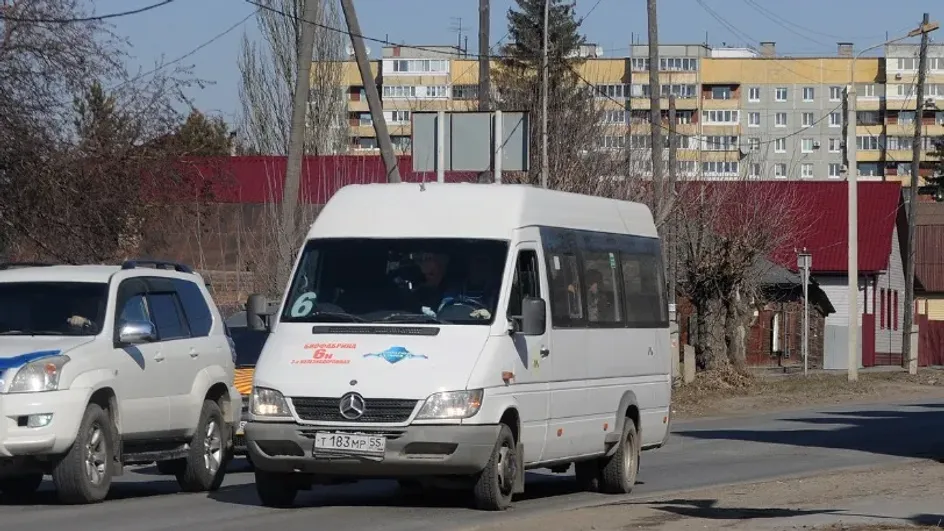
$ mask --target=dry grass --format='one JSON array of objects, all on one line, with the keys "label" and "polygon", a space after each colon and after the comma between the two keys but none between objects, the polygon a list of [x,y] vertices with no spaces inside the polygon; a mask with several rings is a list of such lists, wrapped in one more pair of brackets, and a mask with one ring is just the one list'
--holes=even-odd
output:
[{"label": "dry grass", "polygon": [[814,372],[806,377],[801,374],[745,375],[732,371],[699,373],[694,383],[676,387],[673,397],[673,415],[677,418],[685,418],[737,414],[745,412],[772,411],[801,407],[876,400],[903,400],[926,397],[944,397],[944,370],[925,368],[913,376],[904,371],[860,372],[858,382],[849,382],[845,372],[832,373]]}]

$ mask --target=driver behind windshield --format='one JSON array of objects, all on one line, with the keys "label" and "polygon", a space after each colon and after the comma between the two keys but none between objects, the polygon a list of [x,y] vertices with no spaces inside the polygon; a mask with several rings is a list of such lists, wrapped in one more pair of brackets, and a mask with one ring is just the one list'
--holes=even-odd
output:
[{"label": "driver behind windshield", "polygon": [[420,257],[419,265],[425,281],[418,287],[414,293],[421,307],[427,307],[434,311],[438,308],[442,300],[445,289],[443,283],[449,262],[448,255],[437,253],[425,253]]},{"label": "driver behind windshield", "polygon": [[495,279],[500,280],[500,274],[495,272],[493,262],[489,256],[483,253],[475,253],[469,260],[465,277],[451,283],[446,291],[443,302],[473,302],[485,308],[493,308],[497,303],[498,286]]}]

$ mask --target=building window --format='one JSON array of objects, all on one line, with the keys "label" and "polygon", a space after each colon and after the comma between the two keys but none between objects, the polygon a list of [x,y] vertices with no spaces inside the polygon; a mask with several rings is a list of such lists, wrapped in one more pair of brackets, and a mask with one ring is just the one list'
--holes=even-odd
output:
[{"label": "building window", "polygon": [[453,85],[453,98],[459,100],[478,100],[478,85]]},{"label": "building window", "polygon": [[814,175],[814,165],[811,163],[801,163],[801,177],[806,178],[812,178]]},{"label": "building window", "polygon": [[778,87],[775,91],[775,101],[780,102],[786,102],[788,97],[788,89],[785,87]]},{"label": "building window", "polygon": [[886,299],[886,289],[881,287],[880,292],[880,329],[886,329],[886,312],[887,308]]},{"label": "building window", "polygon": [[761,163],[751,163],[749,167],[749,177],[754,178],[759,178],[761,174]]},{"label": "building window", "polygon": [[857,163],[857,174],[860,176],[867,176],[872,177],[879,176],[880,172],[879,163],[871,162],[866,162],[862,163]]},{"label": "building window", "polygon": [[397,98],[412,98],[416,97],[416,86],[412,85],[384,85],[382,92],[384,98],[396,99]]},{"label": "building window", "polygon": [[813,112],[803,112],[801,116],[802,118],[802,127],[812,127],[815,121],[815,116]]},{"label": "building window", "polygon": [[897,70],[904,71],[917,71],[918,59],[917,57],[903,57],[901,58],[897,58],[896,64]]},{"label": "building window", "polygon": [[748,150],[751,152],[756,152],[760,151],[760,138],[754,137],[748,139]]},{"label": "building window", "polygon": [[893,311],[892,320],[893,326],[893,330],[897,331],[899,328],[899,310],[898,297],[899,293],[898,290],[894,290],[893,293],[892,305]]},{"label": "building window", "polygon": [[[597,98],[608,99],[624,99],[629,96],[629,86],[625,84],[609,84],[607,85],[597,85],[595,88]],[[646,84],[645,96],[648,96],[648,87]]]},{"label": "building window", "polygon": [[841,177],[841,163],[828,163],[828,176],[831,178],[837,178]]},{"label": "building window", "polygon": [[913,111],[902,111],[898,113],[898,123],[901,125],[910,125],[914,124],[916,117],[916,113]]},{"label": "building window", "polygon": [[882,125],[883,121],[881,114],[877,111],[857,111],[856,114],[856,119],[857,125]]},{"label": "building window", "polygon": [[411,150],[411,136],[405,136],[401,135],[399,136],[391,136],[391,142],[394,148],[402,152],[406,152]]},{"label": "building window", "polygon": [[748,127],[759,127],[761,119],[760,112],[748,112]]},{"label": "building window", "polygon": [[828,149],[830,153],[837,153],[841,152],[841,148],[842,144],[841,139],[837,138],[829,138]]},{"label": "building window", "polygon": [[371,115],[368,111],[367,113],[360,113],[358,116],[358,122],[360,126],[370,126],[373,124]]},{"label": "building window", "polygon": [[812,102],[814,99],[814,93],[815,95],[814,87],[804,87],[802,92],[803,102]]},{"label": "building window", "polygon": [[387,118],[390,123],[397,124],[402,124],[410,122],[410,111],[406,110],[395,110],[391,111],[385,111],[385,118]]},{"label": "building window", "polygon": [[842,123],[842,116],[841,112],[831,112],[829,115],[829,127],[841,127]]},{"label": "building window", "polygon": [[648,58],[632,58],[631,63],[633,71],[639,72],[648,71],[649,63]]},{"label": "building window", "polygon": [[620,110],[605,110],[603,114],[603,123],[610,124],[622,124],[626,123],[626,111]]},{"label": "building window", "polygon": [[448,98],[448,93],[449,87],[444,85],[442,86],[430,86],[426,87],[426,98]]},{"label": "building window", "polygon": [[774,148],[775,153],[786,153],[786,138],[776,138],[775,141],[775,150]]},{"label": "building window", "polygon": [[801,141],[801,153],[812,153],[814,150],[814,139],[810,138],[803,138]]},{"label": "building window", "polygon": [[739,163],[735,161],[711,161],[711,162],[702,162],[702,171],[705,176],[736,176],[739,172]]},{"label": "building window", "polygon": [[785,163],[777,163],[773,165],[773,173],[775,178],[786,178],[787,174],[787,167]]},{"label": "building window", "polygon": [[748,100],[751,102],[760,102],[761,98],[761,91],[760,87],[749,87],[749,95]]},{"label": "building window", "polygon": [[729,86],[716,86],[711,88],[711,99],[728,100],[733,98],[733,92]]},{"label": "building window", "polygon": [[737,124],[739,120],[739,112],[736,110],[702,110],[703,123],[711,125],[724,124]]},{"label": "building window", "polygon": [[401,59],[399,60],[388,60],[384,61],[385,70],[398,74],[448,74],[449,70],[449,61],[438,59]]},{"label": "building window", "polygon": [[704,149],[707,151],[732,151],[738,149],[738,136],[707,136],[705,139],[705,145]]},{"label": "building window", "polygon": [[788,122],[787,119],[787,113],[783,112],[779,112],[775,114],[775,127],[786,127]]},{"label": "building window", "polygon": [[876,84],[862,84],[857,90],[856,97],[869,98],[873,98],[877,96],[877,91]]},{"label": "building window", "polygon": [[662,96],[667,98],[672,95],[681,99],[687,99],[694,98],[696,94],[696,88],[694,84],[667,84],[660,86],[660,91]]},{"label": "building window", "polygon": [[624,149],[626,146],[626,135],[604,135],[599,142],[599,147],[605,149]]},{"label": "building window", "polygon": [[935,115],[935,124],[938,125],[944,125],[944,112],[936,112]]},{"label": "building window", "polygon": [[830,94],[829,101],[836,102],[841,101],[843,90],[843,88],[838,86],[830,86]]},{"label": "building window", "polygon": [[878,137],[869,135],[867,136],[856,136],[857,150],[864,151],[875,151],[880,149],[884,146],[884,141]]}]

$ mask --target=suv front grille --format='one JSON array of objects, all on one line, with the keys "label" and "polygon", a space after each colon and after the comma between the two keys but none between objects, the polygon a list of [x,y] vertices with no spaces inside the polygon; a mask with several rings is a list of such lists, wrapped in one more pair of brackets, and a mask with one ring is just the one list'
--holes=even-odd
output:
[{"label": "suv front grille", "polygon": [[296,412],[301,420],[308,421],[386,423],[406,423],[416,406],[418,400],[390,399],[365,399],[365,410],[362,416],[355,420],[347,419],[340,414],[340,398],[312,397],[292,397],[292,402]]}]

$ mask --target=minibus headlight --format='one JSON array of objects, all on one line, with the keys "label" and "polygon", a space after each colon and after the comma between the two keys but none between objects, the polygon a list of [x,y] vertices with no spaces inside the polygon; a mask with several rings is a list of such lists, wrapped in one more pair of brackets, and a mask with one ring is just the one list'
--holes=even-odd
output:
[{"label": "minibus headlight", "polygon": [[257,387],[253,387],[250,403],[250,410],[254,416],[274,418],[290,418],[291,414],[286,400],[282,393],[276,390],[272,389]]},{"label": "minibus headlight", "polygon": [[462,419],[469,418],[477,414],[481,406],[483,397],[483,389],[476,390],[441,392],[428,396],[416,419]]}]

